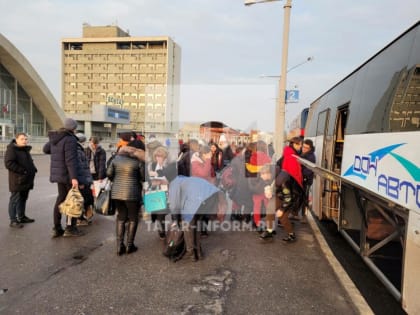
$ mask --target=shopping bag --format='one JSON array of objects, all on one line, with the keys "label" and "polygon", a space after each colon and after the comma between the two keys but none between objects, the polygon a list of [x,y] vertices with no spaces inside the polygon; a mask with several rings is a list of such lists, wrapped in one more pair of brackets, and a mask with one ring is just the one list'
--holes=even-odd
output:
[{"label": "shopping bag", "polygon": [[146,191],[144,197],[144,207],[146,211],[150,213],[153,212],[164,210],[167,208],[167,199],[166,192],[161,190],[156,190],[152,191]]},{"label": "shopping bag", "polygon": [[110,186],[106,186],[106,187],[101,189],[98,196],[95,201],[94,206],[95,212],[101,215],[111,216],[115,214],[115,207],[113,207],[111,197],[111,188]]},{"label": "shopping bag", "polygon": [[84,201],[83,197],[78,188],[71,188],[68,193],[65,200],[59,205],[59,211],[64,215],[71,217],[78,218],[82,215],[84,208]]},{"label": "shopping bag", "polygon": [[98,196],[101,189],[105,188],[108,183],[108,179],[104,179],[102,180],[94,180],[92,186],[92,193],[95,199]]}]

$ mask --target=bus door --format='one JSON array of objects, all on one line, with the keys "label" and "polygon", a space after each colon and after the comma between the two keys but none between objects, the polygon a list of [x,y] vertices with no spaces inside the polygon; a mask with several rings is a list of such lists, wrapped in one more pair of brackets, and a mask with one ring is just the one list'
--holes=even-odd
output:
[{"label": "bus door", "polygon": [[[343,156],[344,142],[344,137],[348,114],[348,104],[338,108],[336,116],[334,134],[333,143],[333,147],[332,166],[331,171],[341,176],[341,168]],[[328,189],[330,194],[329,201],[329,206],[331,218],[337,225],[340,229],[341,216],[340,209],[340,196],[341,186],[339,182],[334,182],[330,181]]]},{"label": "bus door", "polygon": [[[326,153],[328,147],[326,138],[328,131],[328,124],[330,112],[330,109],[320,112],[317,119],[317,126],[314,147],[315,145],[316,165],[322,168],[327,168],[328,163],[326,159],[327,154]],[[313,212],[317,215],[319,219],[325,218],[325,214],[323,210],[325,202],[325,195],[324,191],[325,183],[325,179],[320,176],[314,176],[314,183],[312,187],[313,198],[312,203],[312,208]]]}]

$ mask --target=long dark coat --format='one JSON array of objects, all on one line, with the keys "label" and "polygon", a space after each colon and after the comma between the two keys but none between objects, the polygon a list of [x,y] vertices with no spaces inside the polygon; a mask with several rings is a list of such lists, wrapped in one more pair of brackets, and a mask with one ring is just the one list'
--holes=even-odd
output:
[{"label": "long dark coat", "polygon": [[57,131],[50,131],[48,135],[49,141],[43,146],[43,152],[51,155],[50,176],[50,182],[66,184],[70,184],[72,179],[79,179],[80,169],[78,154],[78,138],[70,131],[64,129],[60,129]]},{"label": "long dark coat", "polygon": [[[98,179],[102,179],[106,178],[106,152],[99,144],[95,151],[93,151],[91,146],[89,145],[85,150],[88,165],[89,165],[93,155],[93,160],[96,172]],[[94,154],[91,153],[93,152]]]},{"label": "long dark coat", "polygon": [[14,138],[7,147],[4,160],[5,167],[8,169],[9,175],[8,177],[9,181],[9,192],[27,191],[34,188],[34,180],[37,169],[34,163],[30,152],[32,148],[31,146],[27,146],[21,147],[17,146]]}]

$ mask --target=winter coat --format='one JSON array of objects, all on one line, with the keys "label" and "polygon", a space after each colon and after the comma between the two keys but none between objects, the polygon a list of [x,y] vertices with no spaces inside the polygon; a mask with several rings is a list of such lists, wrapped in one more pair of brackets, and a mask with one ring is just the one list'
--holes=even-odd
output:
[{"label": "winter coat", "polygon": [[78,154],[78,139],[71,131],[64,129],[60,129],[57,131],[51,131],[48,133],[49,141],[43,146],[43,153],[51,155],[50,174],[50,182],[62,183],[63,184],[70,184],[72,179],[78,179],[78,174],[80,174],[80,169]]},{"label": "winter coat", "polygon": [[253,205],[252,196],[249,187],[248,183],[248,179],[246,176],[246,170],[245,155],[248,151],[244,151],[232,159],[231,163],[233,176],[235,184],[233,188],[229,193],[230,198],[237,204],[240,206],[243,205],[249,210],[251,210]]},{"label": "winter coat", "polygon": [[227,166],[232,160],[235,156],[230,146],[228,146],[224,148],[221,148],[222,154],[223,167]]},{"label": "winter coat", "polygon": [[[305,181],[307,185],[312,185],[314,176],[313,171],[303,165],[302,166],[302,171],[304,183]],[[317,162],[316,161],[316,158],[314,152],[312,151],[310,151],[306,153],[301,155],[301,157],[313,163]]]},{"label": "winter coat", "polygon": [[215,152],[212,155],[211,161],[212,169],[212,176],[215,177],[217,172],[218,174],[223,168],[223,156],[222,152],[218,147]]},{"label": "winter coat", "polygon": [[288,146],[286,146],[283,151],[283,153],[281,169],[286,172],[295,179],[296,182],[302,187],[303,187],[303,182],[302,171],[300,163],[299,163],[294,155],[298,156],[298,154],[292,147]]},{"label": "winter coat", "polygon": [[93,154],[93,161],[95,169],[97,176],[98,179],[104,179],[106,176],[106,152],[102,147],[98,145],[95,151],[94,151],[90,145],[85,149],[85,151],[87,160],[89,167]]},{"label": "winter coat", "polygon": [[5,166],[8,170],[9,192],[27,191],[33,189],[34,185],[34,180],[37,169],[30,154],[31,146],[27,146],[21,147],[17,146],[14,138],[7,147],[4,159]]},{"label": "winter coat", "polygon": [[92,184],[93,182],[92,174],[91,174],[89,166],[83,146],[79,143],[78,144],[78,156],[80,165],[78,177],[77,177],[79,184],[88,185]]},{"label": "winter coat", "polygon": [[[177,176],[169,185],[169,193],[168,202],[172,214],[181,214],[182,219],[187,222],[191,222],[191,221],[204,201],[216,193],[220,191],[218,188],[202,178],[194,177]],[[213,213],[210,214],[216,214],[217,209],[212,209]]]},{"label": "winter coat", "polygon": [[183,153],[182,151],[178,157],[177,163],[178,175],[189,176],[191,175],[191,158],[193,153],[195,153],[189,150],[184,152]]},{"label": "winter coat", "polygon": [[107,176],[112,182],[111,197],[112,199],[128,201],[136,201],[140,202],[142,198],[141,199],[142,182],[144,182],[145,166],[144,157],[145,159],[144,150],[138,149],[128,146],[122,146],[108,167],[106,172]]},{"label": "winter coat", "polygon": [[177,169],[176,162],[172,162],[167,159],[165,159],[164,166],[160,169],[156,170],[157,166],[157,162],[153,162],[148,165],[146,176],[147,182],[148,180],[150,185],[151,183],[149,172],[153,171],[157,172],[157,176],[160,177],[165,177],[167,181],[169,181],[177,176]]}]

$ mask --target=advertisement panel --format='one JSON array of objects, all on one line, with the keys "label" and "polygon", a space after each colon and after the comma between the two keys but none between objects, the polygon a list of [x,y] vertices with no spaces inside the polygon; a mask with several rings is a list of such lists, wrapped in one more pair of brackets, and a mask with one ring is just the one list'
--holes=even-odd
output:
[{"label": "advertisement panel", "polygon": [[343,177],[380,195],[402,206],[420,213],[420,148],[419,144],[420,138],[420,132],[412,132],[408,133],[388,133],[356,135],[347,135],[345,138],[344,154],[342,162],[342,177]]}]

